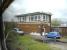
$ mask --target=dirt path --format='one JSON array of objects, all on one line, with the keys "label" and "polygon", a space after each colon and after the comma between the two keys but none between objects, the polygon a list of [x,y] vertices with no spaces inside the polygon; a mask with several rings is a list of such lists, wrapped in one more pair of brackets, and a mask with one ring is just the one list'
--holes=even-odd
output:
[{"label": "dirt path", "polygon": [[[48,42],[49,46],[53,48],[53,50],[67,50],[67,43],[63,43],[62,41],[60,42],[61,41],[56,41],[56,42],[52,40],[53,41],[50,41]],[[32,36],[36,39],[41,39],[42,41],[42,37],[40,36]]]},{"label": "dirt path", "polygon": [[48,44],[50,45],[50,46],[54,48],[54,47],[57,48],[59,49],[57,50],[67,50],[67,43],[56,42],[52,42]]}]

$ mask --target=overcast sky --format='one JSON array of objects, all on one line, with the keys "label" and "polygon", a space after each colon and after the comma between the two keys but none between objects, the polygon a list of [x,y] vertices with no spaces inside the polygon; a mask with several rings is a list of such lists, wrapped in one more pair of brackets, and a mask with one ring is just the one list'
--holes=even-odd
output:
[{"label": "overcast sky", "polygon": [[[7,20],[8,18],[8,20],[12,19],[17,20],[13,17],[16,15],[25,13],[36,12],[50,12],[54,15],[52,15],[52,19],[57,18],[64,19],[62,20],[67,20],[67,0],[15,0],[7,9],[4,13],[3,15],[5,20]],[[7,18],[6,19],[6,17],[7,17]]]}]

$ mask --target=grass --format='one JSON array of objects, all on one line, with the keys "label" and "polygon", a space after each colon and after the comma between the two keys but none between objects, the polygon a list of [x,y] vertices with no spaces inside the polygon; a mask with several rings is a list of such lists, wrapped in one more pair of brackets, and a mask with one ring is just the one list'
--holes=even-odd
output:
[{"label": "grass", "polygon": [[18,42],[19,41],[20,42],[19,45],[21,49],[22,50],[60,50],[60,48],[55,47],[56,45],[53,46],[48,44],[49,43],[44,43],[37,41],[33,39],[32,39],[30,35],[26,35],[22,36],[19,36]]},{"label": "grass", "polygon": [[46,43],[42,43],[34,40],[30,37],[32,36],[26,35],[24,36],[20,36],[19,38],[20,44],[22,47],[22,49],[20,50],[51,50],[50,46]]}]

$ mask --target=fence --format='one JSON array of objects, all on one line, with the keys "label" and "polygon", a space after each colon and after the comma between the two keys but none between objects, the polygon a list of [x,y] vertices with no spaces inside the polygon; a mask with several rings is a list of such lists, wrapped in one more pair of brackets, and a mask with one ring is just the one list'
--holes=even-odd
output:
[{"label": "fence", "polygon": [[53,27],[52,26],[51,31],[55,31],[60,32],[62,36],[67,36],[67,27]]}]

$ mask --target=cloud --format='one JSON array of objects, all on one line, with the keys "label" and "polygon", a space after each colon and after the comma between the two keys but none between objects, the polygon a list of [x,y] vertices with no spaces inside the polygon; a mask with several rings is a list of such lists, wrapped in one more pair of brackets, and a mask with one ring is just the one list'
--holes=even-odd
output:
[{"label": "cloud", "polygon": [[[67,18],[67,0],[16,0],[9,6],[9,8],[6,10],[6,12],[4,13],[4,17],[5,17],[5,15],[6,15],[6,18],[7,16],[10,16],[12,19],[14,16],[18,14],[23,14],[23,13],[30,13],[30,12],[43,11],[43,12],[50,12],[54,15],[52,15],[52,18]],[[7,14],[7,15],[6,14]]]}]

